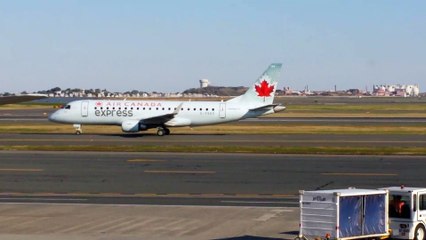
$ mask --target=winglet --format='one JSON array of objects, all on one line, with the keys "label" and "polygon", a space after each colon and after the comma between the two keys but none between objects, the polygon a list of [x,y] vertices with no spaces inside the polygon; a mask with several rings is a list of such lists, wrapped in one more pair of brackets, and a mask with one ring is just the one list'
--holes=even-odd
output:
[{"label": "winglet", "polygon": [[175,111],[174,109],[173,115],[177,115],[180,111],[182,107],[183,103],[184,102],[180,103],[176,109]]}]

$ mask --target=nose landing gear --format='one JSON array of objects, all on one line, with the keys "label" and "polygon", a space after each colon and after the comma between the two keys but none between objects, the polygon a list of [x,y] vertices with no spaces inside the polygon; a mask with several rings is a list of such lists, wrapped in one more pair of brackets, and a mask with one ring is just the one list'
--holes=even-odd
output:
[{"label": "nose landing gear", "polygon": [[74,124],[73,126],[75,130],[75,134],[78,135],[82,134],[83,132],[81,126],[81,124]]}]

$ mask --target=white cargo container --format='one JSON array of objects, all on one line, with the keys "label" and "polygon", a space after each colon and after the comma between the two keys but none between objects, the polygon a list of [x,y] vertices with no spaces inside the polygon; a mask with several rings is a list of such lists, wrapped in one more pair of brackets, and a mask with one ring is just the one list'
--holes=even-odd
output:
[{"label": "white cargo container", "polygon": [[319,238],[341,239],[376,238],[389,236],[388,211],[388,190],[348,189],[337,189],[335,190],[300,191],[300,230],[299,237],[308,239],[321,237]]}]

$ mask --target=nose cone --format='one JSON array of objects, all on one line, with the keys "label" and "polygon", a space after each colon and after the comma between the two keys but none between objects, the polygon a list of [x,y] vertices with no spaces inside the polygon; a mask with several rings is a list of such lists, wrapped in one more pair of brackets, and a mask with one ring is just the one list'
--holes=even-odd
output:
[{"label": "nose cone", "polygon": [[55,111],[55,112],[49,115],[48,120],[54,122],[58,122],[58,111]]}]

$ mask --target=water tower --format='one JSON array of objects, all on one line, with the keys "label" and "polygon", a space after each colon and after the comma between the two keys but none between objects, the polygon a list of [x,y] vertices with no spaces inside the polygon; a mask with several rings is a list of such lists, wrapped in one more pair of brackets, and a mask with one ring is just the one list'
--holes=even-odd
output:
[{"label": "water tower", "polygon": [[200,88],[205,88],[209,86],[209,80],[207,79],[203,79],[199,80],[200,84]]}]

